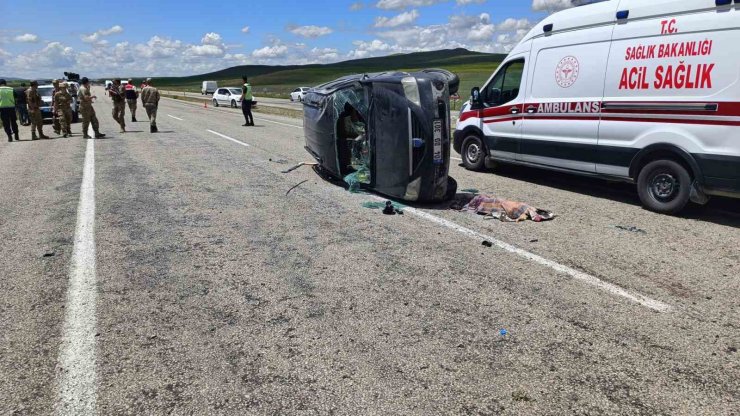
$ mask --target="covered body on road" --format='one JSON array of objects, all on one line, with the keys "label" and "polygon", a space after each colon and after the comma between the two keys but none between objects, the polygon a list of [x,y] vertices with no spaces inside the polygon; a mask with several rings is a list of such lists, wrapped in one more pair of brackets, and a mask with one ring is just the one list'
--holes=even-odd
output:
[{"label": "covered body on road", "polygon": [[388,196],[409,201],[439,201],[447,199],[456,192],[456,183],[448,176],[450,157],[450,133],[449,96],[457,91],[459,80],[454,74],[443,70],[431,69],[412,73],[398,72],[352,75],[318,86],[307,93],[304,99],[304,129],[306,140],[306,148],[330,175],[342,179],[350,185],[374,190]]}]

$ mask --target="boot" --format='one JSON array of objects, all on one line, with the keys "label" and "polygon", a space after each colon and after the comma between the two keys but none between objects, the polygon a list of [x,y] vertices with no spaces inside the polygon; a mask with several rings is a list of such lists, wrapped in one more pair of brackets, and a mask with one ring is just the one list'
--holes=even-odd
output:
[{"label": "boot", "polygon": [[50,139],[50,137],[43,134],[43,132],[40,132],[39,137],[41,139]]},{"label": "boot", "polygon": [[95,138],[102,138],[106,136],[106,135],[99,132],[95,132]]},{"label": "boot", "polygon": [[19,133],[16,132],[15,135],[15,139],[16,141],[20,141],[19,137]]},{"label": "boot", "polygon": [[8,142],[12,142],[13,140],[12,136],[9,134],[8,137]]},{"label": "boot", "polygon": [[151,125],[150,128],[150,133],[156,133],[156,127],[153,125]]},{"label": "boot", "polygon": [[35,132],[32,132],[32,136],[31,140],[38,140],[38,138]]},{"label": "boot", "polygon": [[132,122],[137,122],[137,120],[135,116],[132,116]]},{"label": "boot", "polygon": [[83,139],[90,139],[93,138],[86,133],[83,134]]}]

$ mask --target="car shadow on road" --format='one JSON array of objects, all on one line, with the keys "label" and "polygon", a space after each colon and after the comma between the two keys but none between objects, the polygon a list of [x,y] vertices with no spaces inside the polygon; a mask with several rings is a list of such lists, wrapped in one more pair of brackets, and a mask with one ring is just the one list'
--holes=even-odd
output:
[{"label": "car shadow on road", "polygon": [[[588,195],[593,197],[636,206],[641,206],[634,184],[611,181],[598,178],[588,177],[527,167],[508,165],[502,165],[489,174],[526,182],[536,185],[549,187],[571,192]],[[712,197],[707,205],[690,204],[676,217],[705,221],[727,226],[740,227],[740,199],[736,199],[720,197]]]}]

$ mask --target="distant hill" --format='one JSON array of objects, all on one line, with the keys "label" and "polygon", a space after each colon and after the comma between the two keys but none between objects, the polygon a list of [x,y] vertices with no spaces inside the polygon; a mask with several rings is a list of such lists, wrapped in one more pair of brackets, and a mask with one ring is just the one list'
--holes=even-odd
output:
[{"label": "distant hill", "polygon": [[259,92],[282,95],[299,86],[314,86],[348,74],[394,70],[412,70],[424,68],[444,68],[459,74],[463,82],[462,88],[484,81],[506,56],[502,54],[491,54],[470,51],[463,48],[392,55],[386,56],[352,60],[328,64],[295,65],[279,66],[255,65],[237,66],[209,73],[184,77],[157,78],[157,86],[198,91],[203,80],[217,80],[221,86],[230,85],[241,85],[241,77],[244,73],[250,77],[250,81]]}]

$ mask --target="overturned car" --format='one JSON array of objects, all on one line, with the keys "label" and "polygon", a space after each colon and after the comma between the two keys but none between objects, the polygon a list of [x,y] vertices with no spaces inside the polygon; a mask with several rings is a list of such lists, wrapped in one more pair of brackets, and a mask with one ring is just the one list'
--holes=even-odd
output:
[{"label": "overturned car", "polygon": [[449,96],[457,92],[459,81],[457,76],[445,70],[429,69],[413,73],[397,72],[351,75],[313,88],[303,99],[306,149],[318,162],[323,171],[336,178],[342,179],[353,189],[362,188],[376,191],[387,196],[409,201],[443,201],[455,196],[457,183],[448,176],[450,159],[450,125]]}]

